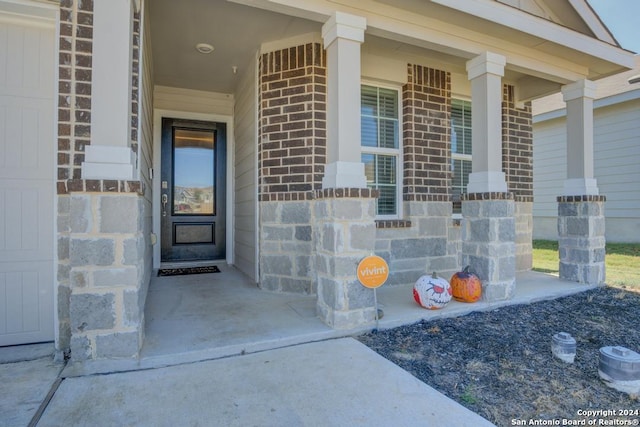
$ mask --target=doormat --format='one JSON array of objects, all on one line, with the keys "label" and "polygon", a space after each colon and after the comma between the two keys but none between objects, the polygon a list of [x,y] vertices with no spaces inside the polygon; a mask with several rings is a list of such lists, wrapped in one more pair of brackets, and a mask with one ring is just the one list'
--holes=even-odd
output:
[{"label": "doormat", "polygon": [[185,267],[181,268],[160,269],[158,272],[158,277],[164,276],[187,275],[192,274],[215,273],[219,273],[220,271],[218,267],[214,265],[214,266]]}]

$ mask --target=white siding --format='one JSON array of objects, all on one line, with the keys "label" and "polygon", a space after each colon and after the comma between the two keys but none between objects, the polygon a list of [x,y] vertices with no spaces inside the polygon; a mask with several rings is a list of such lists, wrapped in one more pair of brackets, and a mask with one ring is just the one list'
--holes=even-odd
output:
[{"label": "white siding", "polygon": [[256,91],[256,78],[257,66],[254,61],[239,83],[236,99],[234,122],[235,126],[235,163],[234,168],[235,190],[235,219],[234,226],[235,250],[234,263],[238,269],[257,281],[256,246],[257,232],[256,228],[257,206],[257,154]]},{"label": "white siding", "polygon": [[[594,166],[599,192],[608,198],[605,204],[606,232],[606,240],[618,242],[640,242],[640,160],[640,99],[633,100],[599,108],[594,110]],[[534,123],[534,238],[557,238],[556,228],[557,208],[556,197],[561,194],[566,173],[566,134],[565,117]]]},{"label": "white siding", "polygon": [[193,113],[212,114],[232,116],[234,107],[234,96],[227,94],[201,91],[161,86],[155,86],[154,95],[154,108],[163,110],[183,111]]},{"label": "white siding", "polygon": [[[153,164],[153,71],[153,65],[151,43],[151,36],[148,21],[148,13],[144,13],[142,41],[143,45],[141,48],[140,69],[139,107],[138,137],[139,139],[139,159],[140,177],[148,191],[145,195],[151,204],[150,195],[151,183],[150,170]],[[148,7],[148,2],[145,2],[145,7]]]},{"label": "white siding", "polygon": [[[139,171],[140,180],[144,183],[145,192],[144,209],[144,227],[143,234],[146,240],[145,267],[143,281],[144,287],[148,285],[152,268],[152,246],[150,240],[153,219],[152,198],[152,180],[151,171],[154,157],[153,146],[153,91],[154,85],[150,27],[148,21],[148,10],[143,15],[141,26],[141,39],[139,71],[140,75],[138,79],[140,87],[138,89],[138,141]],[[148,2],[144,2],[144,7],[148,8]]]}]

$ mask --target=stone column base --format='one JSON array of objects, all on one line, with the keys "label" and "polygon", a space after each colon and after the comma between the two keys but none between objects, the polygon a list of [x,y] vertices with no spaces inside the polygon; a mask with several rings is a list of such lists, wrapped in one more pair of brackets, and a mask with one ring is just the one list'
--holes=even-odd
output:
[{"label": "stone column base", "polygon": [[575,282],[593,285],[600,285],[605,283],[605,226],[604,207],[605,197],[597,195],[589,196],[558,196],[559,270],[560,278]]},{"label": "stone column base", "polygon": [[325,189],[316,192],[316,201],[314,207],[316,222],[315,226],[316,246],[317,312],[323,322],[335,329],[350,329],[370,323],[375,320],[376,312],[373,294],[373,290],[363,287],[357,278],[357,266],[361,259],[374,253],[375,245],[375,192],[367,189]]},{"label": "stone column base", "polygon": [[144,200],[139,193],[97,193],[72,193],[70,197],[70,237],[69,241],[70,281],[69,314],[71,334],[70,347],[72,360],[76,362],[90,359],[131,358],[137,357],[144,338],[144,305],[150,276],[145,266],[148,248],[143,233]]},{"label": "stone column base", "polygon": [[475,272],[481,280],[483,285],[483,300],[491,302],[512,299],[515,293],[516,250],[515,243],[515,206],[513,193],[474,193],[465,195],[462,202],[463,225],[462,230],[462,265],[469,265],[471,270]]}]

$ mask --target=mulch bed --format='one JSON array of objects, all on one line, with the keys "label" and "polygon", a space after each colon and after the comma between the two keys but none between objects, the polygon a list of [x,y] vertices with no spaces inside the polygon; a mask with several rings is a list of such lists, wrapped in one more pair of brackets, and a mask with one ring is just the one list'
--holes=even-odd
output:
[{"label": "mulch bed", "polygon": [[[626,425],[622,424],[603,424],[600,420],[628,420],[634,426],[640,418],[640,398],[608,387],[598,376],[599,352],[600,347],[619,345],[640,353],[640,294],[613,288],[604,287],[555,300],[500,308],[489,312],[477,312],[456,318],[425,321],[412,325],[370,333],[359,337],[360,341],[429,385],[499,426],[529,425],[530,420],[554,420],[551,425],[565,425],[562,420],[595,421],[597,425]],[[568,332],[577,340],[576,362],[570,364],[557,360],[551,353],[552,336],[559,332]],[[629,416],[584,416],[583,410],[632,410]]]}]

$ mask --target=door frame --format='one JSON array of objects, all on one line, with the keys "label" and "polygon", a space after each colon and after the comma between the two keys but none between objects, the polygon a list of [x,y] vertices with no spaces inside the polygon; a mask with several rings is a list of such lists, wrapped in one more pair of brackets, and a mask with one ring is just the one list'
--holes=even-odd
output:
[{"label": "door frame", "polygon": [[229,266],[233,264],[234,245],[233,234],[233,218],[234,213],[233,194],[234,183],[233,178],[234,145],[233,126],[233,116],[199,113],[162,109],[154,109],[153,128],[153,153],[152,204],[152,232],[157,239],[153,247],[153,269],[161,268],[161,256],[160,252],[161,244],[161,217],[160,213],[161,207],[161,146],[162,118],[174,118],[179,119],[226,123],[226,149],[227,153],[226,162],[226,220],[225,224],[226,244],[225,260]]}]

